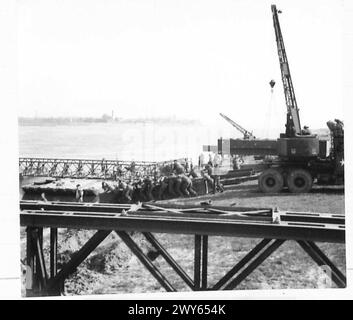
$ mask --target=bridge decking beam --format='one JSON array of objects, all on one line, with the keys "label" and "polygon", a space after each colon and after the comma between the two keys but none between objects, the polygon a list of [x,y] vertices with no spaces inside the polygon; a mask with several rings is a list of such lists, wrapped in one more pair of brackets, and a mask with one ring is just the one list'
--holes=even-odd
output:
[{"label": "bridge decking beam", "polygon": [[45,212],[40,210],[36,211],[21,212],[20,217],[21,226],[40,227],[71,228],[78,228],[100,230],[113,230],[168,233],[174,233],[227,236],[262,238],[272,238],[288,240],[304,240],[320,242],[339,242],[343,243],[345,239],[344,225],[332,225],[311,223],[286,223],[276,224],[265,222],[212,218],[208,218],[206,214],[204,218],[196,218],[184,216],[179,217],[166,215],[162,217],[148,216],[148,212],[144,215],[136,215],[132,214],[125,216],[116,215],[111,216],[98,213],[67,212],[65,213],[58,211]]}]

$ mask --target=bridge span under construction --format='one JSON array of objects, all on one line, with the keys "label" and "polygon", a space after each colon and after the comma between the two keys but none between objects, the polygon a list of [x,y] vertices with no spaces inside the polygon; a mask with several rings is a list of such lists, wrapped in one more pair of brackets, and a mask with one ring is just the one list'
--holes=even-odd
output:
[{"label": "bridge span under construction", "polygon": [[[88,256],[111,232],[115,232],[142,264],[166,291],[177,291],[173,283],[133,239],[131,232],[138,232],[142,234],[158,254],[167,262],[188,288],[194,291],[203,290],[233,290],[286,241],[296,241],[317,265],[329,268],[333,282],[338,288],[346,287],[346,277],[316,244],[316,242],[345,243],[345,217],[338,214],[281,211],[265,208],[212,206],[204,204],[196,205],[179,205],[141,204],[135,205],[50,202],[28,201],[20,201],[20,224],[26,228],[27,235],[26,242],[26,296],[60,295],[64,287],[64,282]],[[260,238],[259,243],[212,286],[208,286],[208,243],[212,236],[231,237]],[[192,277],[179,265],[152,233],[194,234],[194,260]],[[59,270],[57,261],[58,249],[58,228],[66,228],[96,230],[95,234]],[[47,270],[43,247],[43,228],[50,228],[50,266]]]}]

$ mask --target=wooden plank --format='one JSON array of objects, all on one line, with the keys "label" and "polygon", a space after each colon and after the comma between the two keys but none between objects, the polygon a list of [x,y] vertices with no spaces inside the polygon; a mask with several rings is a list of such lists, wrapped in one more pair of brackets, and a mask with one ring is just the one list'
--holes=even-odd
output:
[{"label": "wooden plank", "polygon": [[174,209],[161,207],[153,205],[147,204],[143,204],[143,207],[149,208],[161,211],[169,212],[179,214],[184,214],[184,213],[178,210]]}]

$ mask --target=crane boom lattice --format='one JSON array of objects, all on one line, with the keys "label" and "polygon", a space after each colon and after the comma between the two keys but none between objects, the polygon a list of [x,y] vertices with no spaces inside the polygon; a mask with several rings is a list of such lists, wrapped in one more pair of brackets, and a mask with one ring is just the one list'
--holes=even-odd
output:
[{"label": "crane boom lattice", "polygon": [[220,112],[220,116],[221,116],[228,122],[244,135],[244,139],[248,140],[251,139],[255,139],[255,138],[252,133],[253,132],[250,132],[232,120],[225,115],[221,113]]},{"label": "crane boom lattice", "polygon": [[301,134],[301,128],[298,108],[291,76],[287,57],[284,43],[280,26],[278,16],[278,11],[275,5],[271,6],[273,16],[273,20],[276,38],[277,47],[280,65],[282,80],[284,88],[284,93],[286,102],[287,110],[287,114],[286,135],[289,137],[295,136],[297,134]]}]

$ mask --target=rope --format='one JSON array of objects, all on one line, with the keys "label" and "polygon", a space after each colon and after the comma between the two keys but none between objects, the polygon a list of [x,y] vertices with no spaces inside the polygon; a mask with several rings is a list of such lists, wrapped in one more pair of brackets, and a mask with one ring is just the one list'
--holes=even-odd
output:
[{"label": "rope", "polygon": [[275,103],[275,97],[273,88],[271,88],[271,93],[267,110],[268,110],[267,115],[267,120],[265,124],[266,126],[265,131],[264,129],[266,138],[269,138],[270,130],[271,126],[272,128],[272,123],[273,111]]}]

